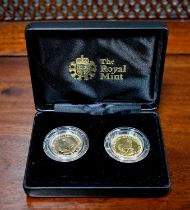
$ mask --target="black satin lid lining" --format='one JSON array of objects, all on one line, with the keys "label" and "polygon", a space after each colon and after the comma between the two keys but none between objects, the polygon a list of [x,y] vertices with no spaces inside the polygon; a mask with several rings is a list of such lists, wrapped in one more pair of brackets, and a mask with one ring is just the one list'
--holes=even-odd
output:
[{"label": "black satin lid lining", "polygon": [[[164,60],[166,39],[162,30],[135,30],[126,28],[121,30],[113,29],[105,30],[101,29],[93,30],[66,31],[62,30],[51,31],[47,30],[32,30],[28,32],[27,41],[32,81],[36,108],[44,110],[48,108],[53,109],[55,104],[90,104],[119,103],[139,105],[146,109],[150,109],[154,108],[158,105],[160,90],[160,86],[162,75],[162,69]],[[96,76],[90,80],[77,80],[72,77],[69,71],[69,64],[82,55],[95,62],[97,69]],[[115,60],[115,65],[119,66],[126,65],[127,70],[123,80],[100,80],[99,76],[100,68],[100,59],[107,58]]]}]

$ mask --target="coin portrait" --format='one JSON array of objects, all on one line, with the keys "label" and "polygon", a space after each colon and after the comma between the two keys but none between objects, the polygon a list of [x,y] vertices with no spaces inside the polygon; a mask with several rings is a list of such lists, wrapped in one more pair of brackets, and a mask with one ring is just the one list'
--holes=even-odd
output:
[{"label": "coin portrait", "polygon": [[89,144],[87,135],[81,129],[71,126],[63,126],[54,129],[47,134],[45,138],[43,143],[43,147],[44,151],[48,157],[54,160],[61,162],[68,162],[76,160],[83,156],[86,152],[88,150]]},{"label": "coin portrait", "polygon": [[140,131],[137,129],[129,127],[121,127],[115,129],[108,133],[105,139],[104,146],[106,151],[111,157],[120,162],[128,163],[132,163],[137,162],[145,158],[148,154],[150,149],[150,145],[148,140],[146,136]]}]

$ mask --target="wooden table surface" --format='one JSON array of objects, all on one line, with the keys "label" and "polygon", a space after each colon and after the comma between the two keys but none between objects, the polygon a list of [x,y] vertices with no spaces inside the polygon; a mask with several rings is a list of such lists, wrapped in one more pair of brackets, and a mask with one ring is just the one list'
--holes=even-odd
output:
[{"label": "wooden table surface", "polygon": [[1,22],[0,25],[0,120],[0,210],[9,209],[21,210],[24,209],[41,209],[45,210],[52,209],[67,209],[71,210],[80,209],[87,209],[118,210],[122,209],[141,210],[161,210],[190,209],[190,138],[189,140],[190,132],[190,93],[190,20],[185,21],[167,21],[167,23],[170,33],[167,51],[168,54],[166,60],[165,71],[159,111],[161,119],[169,165],[172,188],[170,193],[166,196],[159,198],[109,198],[102,199],[88,198],[27,198],[22,188],[22,183],[28,150],[33,119],[35,113],[27,59],[22,55],[26,55],[25,41],[23,31],[28,22]]},{"label": "wooden table surface", "polygon": [[96,198],[30,198],[26,196],[22,188],[22,183],[32,127],[34,113],[35,113],[27,59],[26,57],[0,57],[0,209],[16,209],[20,210],[25,209],[73,209],[113,209],[117,210],[122,209],[133,209],[137,210],[150,209],[158,210],[165,209],[190,209],[190,143],[189,139],[190,133],[189,125],[190,119],[190,55],[168,55],[166,59],[165,71],[159,111],[161,119],[169,165],[172,186],[171,191],[168,195],[160,198],[102,198],[104,199]]}]

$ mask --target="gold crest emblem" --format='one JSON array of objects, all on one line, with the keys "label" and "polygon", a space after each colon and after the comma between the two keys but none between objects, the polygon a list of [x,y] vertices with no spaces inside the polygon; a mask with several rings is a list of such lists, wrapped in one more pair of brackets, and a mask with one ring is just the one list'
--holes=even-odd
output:
[{"label": "gold crest emblem", "polygon": [[76,60],[71,62],[69,66],[69,71],[72,77],[77,80],[87,80],[91,79],[95,76],[96,72],[96,66],[94,62],[89,60],[89,59],[85,57],[82,54],[80,58],[76,58]]}]

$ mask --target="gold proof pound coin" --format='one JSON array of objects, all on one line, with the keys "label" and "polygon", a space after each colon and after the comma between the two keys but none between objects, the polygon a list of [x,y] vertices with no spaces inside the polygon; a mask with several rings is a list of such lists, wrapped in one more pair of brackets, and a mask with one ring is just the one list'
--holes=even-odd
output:
[{"label": "gold proof pound coin", "polygon": [[71,155],[79,151],[82,147],[82,143],[81,139],[76,136],[77,135],[71,134],[61,134],[57,136],[52,143],[52,150],[55,154],[60,155]]},{"label": "gold proof pound coin", "polygon": [[112,144],[112,148],[113,152],[114,152],[118,155],[125,157],[132,157],[137,156],[141,154],[143,150],[143,147],[142,142],[132,136],[124,134],[124,135],[119,136],[114,138]]},{"label": "gold proof pound coin", "polygon": [[56,161],[63,162],[68,162],[76,160],[83,156],[87,151],[89,146],[89,141],[87,136],[83,131],[78,128],[71,126],[63,126],[54,129],[47,134],[45,138],[43,143],[43,147],[44,151],[48,157]]},{"label": "gold proof pound coin", "polygon": [[132,163],[137,162],[145,158],[148,154],[150,149],[150,145],[148,140],[146,136],[140,131],[137,129],[129,127],[121,127],[115,129],[108,133],[105,139],[104,146],[106,151],[109,155],[111,157],[120,162],[128,163]]}]

